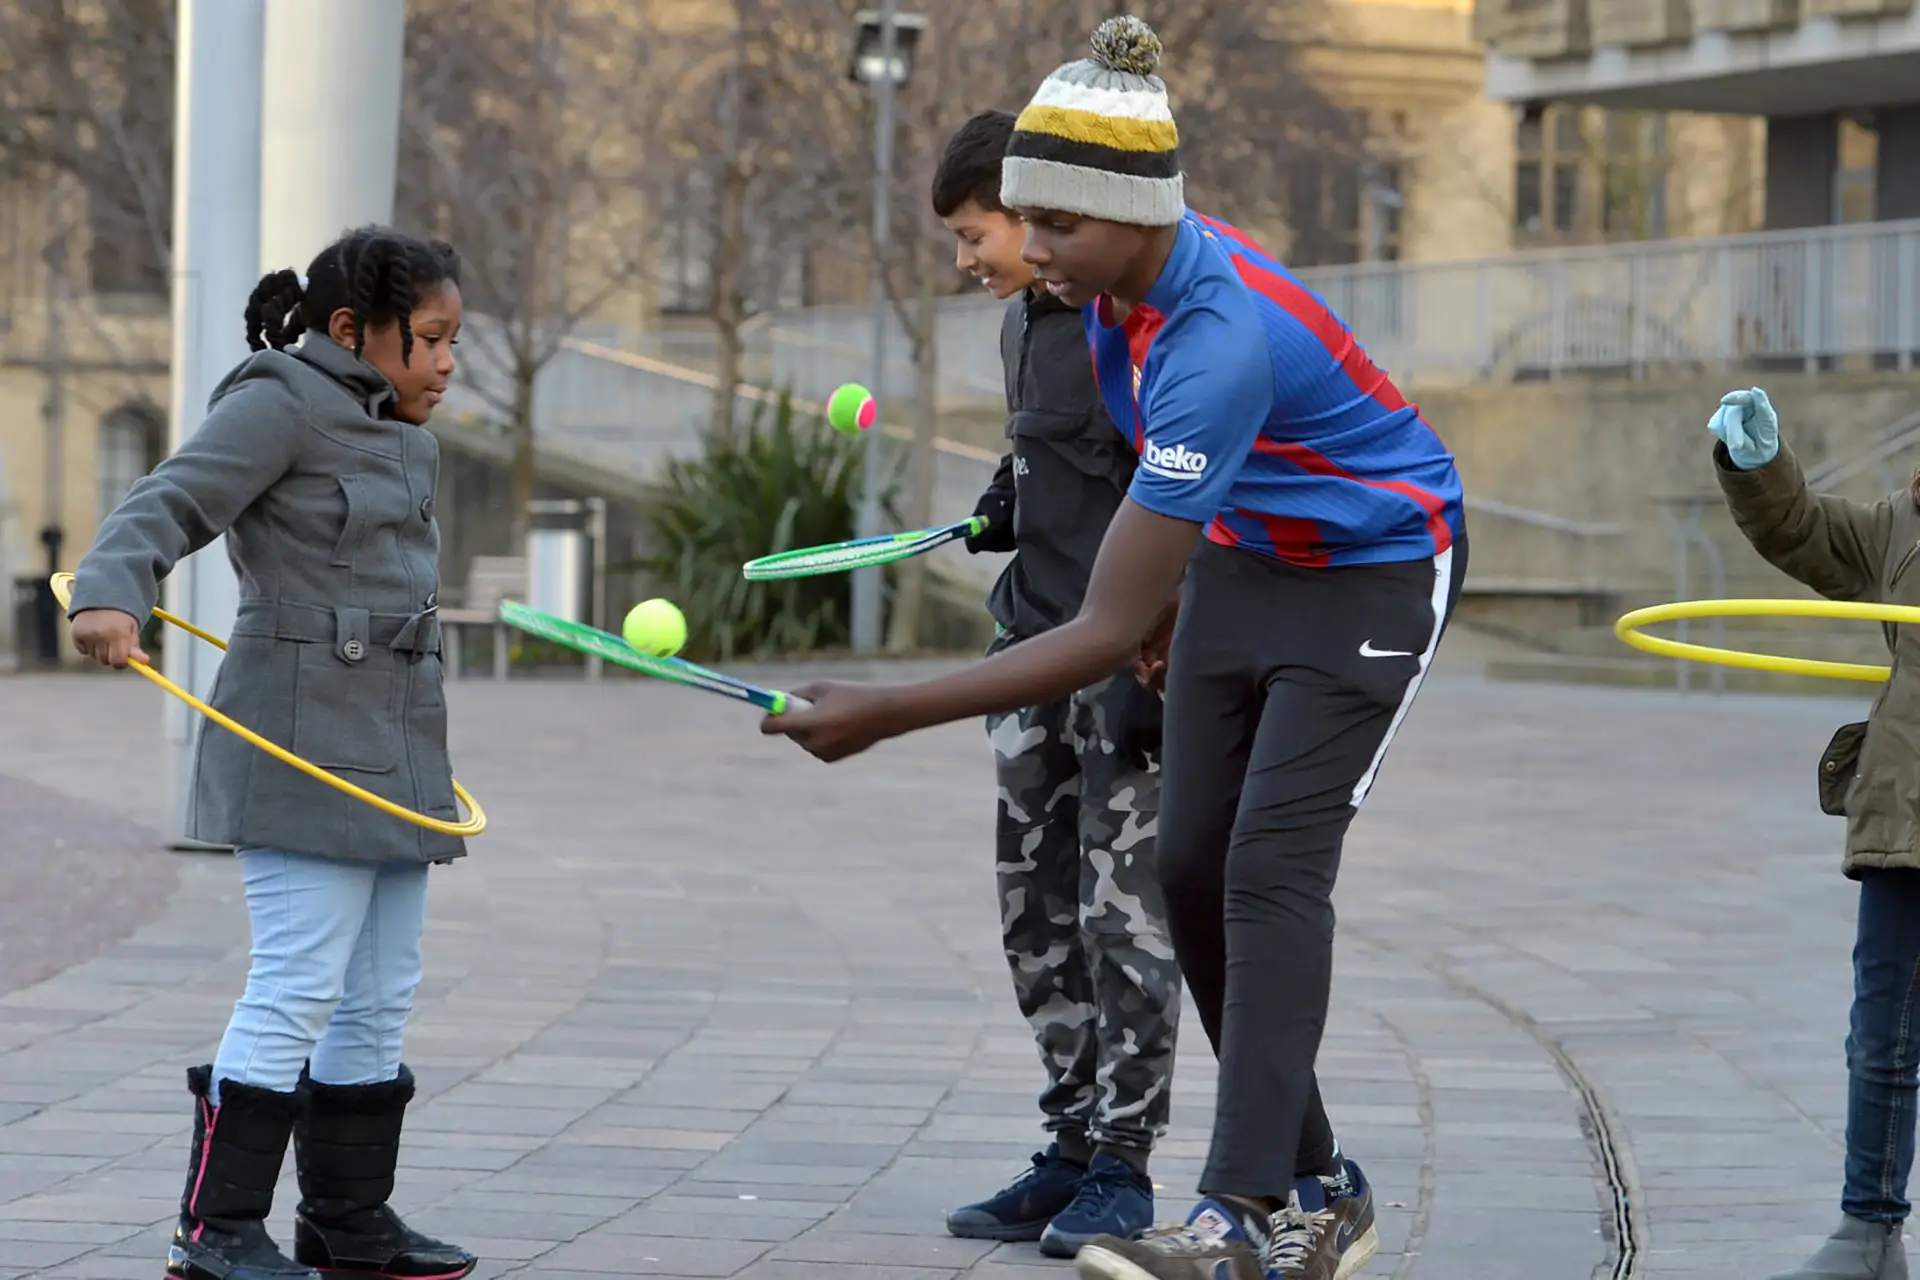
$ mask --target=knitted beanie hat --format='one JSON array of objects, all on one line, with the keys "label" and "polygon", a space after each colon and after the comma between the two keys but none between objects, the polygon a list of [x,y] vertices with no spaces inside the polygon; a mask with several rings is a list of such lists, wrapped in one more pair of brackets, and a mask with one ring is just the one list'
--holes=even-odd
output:
[{"label": "knitted beanie hat", "polygon": [[1161,51],[1160,39],[1141,18],[1124,16],[1104,20],[1091,36],[1092,57],[1061,66],[1046,78],[1029,105],[1019,114],[1003,165],[1001,200],[1006,207],[1053,210],[1138,226],[1166,226],[1178,223],[1185,213],[1184,187],[1177,154],[1177,129],[1168,106],[1165,85],[1155,73]]}]

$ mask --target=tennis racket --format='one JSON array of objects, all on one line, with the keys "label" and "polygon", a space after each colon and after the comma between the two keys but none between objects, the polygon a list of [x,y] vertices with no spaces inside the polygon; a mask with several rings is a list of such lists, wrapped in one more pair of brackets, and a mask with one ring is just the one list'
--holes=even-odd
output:
[{"label": "tennis racket", "polygon": [[562,646],[653,677],[743,701],[776,715],[812,706],[807,700],[785,692],[766,689],[674,657],[663,658],[641,653],[613,633],[571,622],[510,600],[500,605],[502,622]]},{"label": "tennis racket", "polygon": [[985,516],[973,516],[961,522],[894,534],[853,540],[776,553],[750,561],[741,568],[744,578],[755,581],[779,580],[843,572],[880,565],[919,555],[951,542],[973,536],[984,530],[988,522]]}]

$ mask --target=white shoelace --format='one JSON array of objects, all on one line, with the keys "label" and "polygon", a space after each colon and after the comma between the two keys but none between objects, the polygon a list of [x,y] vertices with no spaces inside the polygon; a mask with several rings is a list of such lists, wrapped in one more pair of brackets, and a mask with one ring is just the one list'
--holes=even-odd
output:
[{"label": "white shoelace", "polygon": [[1273,1234],[1265,1255],[1266,1266],[1283,1274],[1300,1272],[1311,1259],[1320,1236],[1335,1223],[1337,1215],[1330,1209],[1308,1211],[1303,1208],[1296,1194],[1291,1196],[1288,1205],[1276,1213],[1271,1220]]}]

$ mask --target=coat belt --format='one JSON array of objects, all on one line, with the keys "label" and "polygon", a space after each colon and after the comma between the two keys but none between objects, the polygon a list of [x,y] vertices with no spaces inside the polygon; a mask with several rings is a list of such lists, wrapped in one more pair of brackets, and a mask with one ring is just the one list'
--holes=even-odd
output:
[{"label": "coat belt", "polygon": [[415,658],[441,653],[441,642],[437,603],[414,613],[381,613],[358,608],[313,605],[296,602],[255,599],[241,601],[233,634],[331,646],[344,661],[358,662],[370,648],[386,648]]}]

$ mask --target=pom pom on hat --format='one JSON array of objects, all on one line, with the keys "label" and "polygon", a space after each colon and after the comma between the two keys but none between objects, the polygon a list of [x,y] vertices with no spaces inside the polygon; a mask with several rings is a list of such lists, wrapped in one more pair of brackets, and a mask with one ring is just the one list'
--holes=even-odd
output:
[{"label": "pom pom on hat", "polygon": [[1131,15],[1121,15],[1104,20],[1091,35],[1090,44],[1094,60],[1107,70],[1148,77],[1155,73],[1162,53],[1162,45],[1158,36],[1144,20]]},{"label": "pom pom on hat", "polygon": [[1168,105],[1166,86],[1155,73],[1162,53],[1162,41],[1148,24],[1137,16],[1123,15],[1103,20],[1089,38],[1093,57],[1070,62],[1050,73],[1017,119],[1002,167],[1001,201],[1007,208],[1055,210],[1132,225],[1158,227],[1176,225],[1185,214],[1184,181],[1178,158],[1178,130]]}]

